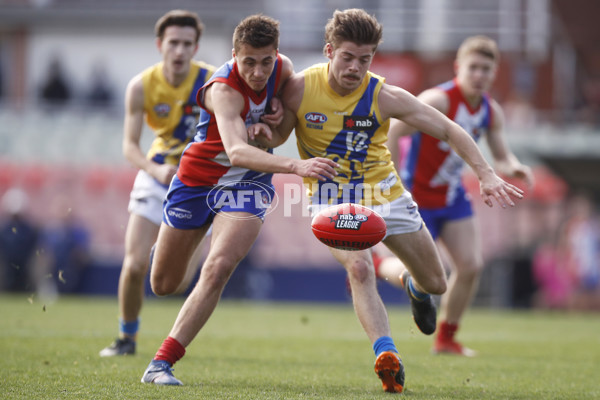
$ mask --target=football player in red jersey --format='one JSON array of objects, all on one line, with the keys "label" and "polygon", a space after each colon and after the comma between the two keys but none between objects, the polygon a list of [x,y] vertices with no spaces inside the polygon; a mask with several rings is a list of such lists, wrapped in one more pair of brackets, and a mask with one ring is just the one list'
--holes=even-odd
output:
[{"label": "football player in red jersey", "polygon": [[[396,120],[391,124],[388,136],[388,144],[394,161],[398,163],[398,139],[403,136],[412,135],[410,145],[401,175],[404,182],[419,205],[420,212],[434,239],[443,246],[446,260],[451,270],[448,289],[441,299],[440,315],[437,332],[432,349],[433,353],[445,353],[472,356],[476,353],[454,339],[460,323],[477,289],[483,265],[480,235],[477,230],[470,199],[462,183],[462,168],[465,163],[456,152],[439,139],[423,133],[402,121]],[[423,92],[418,98],[440,111],[465,129],[475,141],[484,136],[493,156],[495,169],[502,175],[523,180],[530,188],[533,184],[533,175],[529,167],[521,163],[509,149],[504,136],[504,117],[500,105],[490,96],[489,92],[496,76],[500,55],[495,41],[485,36],[474,36],[466,39],[458,50],[455,62],[455,78]],[[402,268],[398,259],[383,260],[380,276],[385,275],[391,281],[396,280]]]},{"label": "football player in red jersey", "polygon": [[298,160],[272,154],[271,149],[261,146],[249,137],[248,128],[262,120],[272,100],[293,72],[293,65],[289,59],[278,52],[279,34],[279,22],[265,15],[253,15],[240,22],[235,30],[233,38],[233,58],[218,69],[210,80],[198,91],[197,100],[202,109],[195,139],[184,151],[177,174],[172,180],[163,209],[163,221],[160,228],[151,270],[151,288],[159,296],[172,294],[181,283],[190,257],[212,224],[211,245],[198,282],[184,303],[171,330],[145,371],[141,382],[162,385],[183,385],[172,373],[172,365],[185,355],[185,350],[207,321],[216,307],[225,286],[240,261],[245,257],[258,235],[274,194],[271,178],[273,173],[290,173],[322,179],[335,177],[336,162],[326,159]]}]

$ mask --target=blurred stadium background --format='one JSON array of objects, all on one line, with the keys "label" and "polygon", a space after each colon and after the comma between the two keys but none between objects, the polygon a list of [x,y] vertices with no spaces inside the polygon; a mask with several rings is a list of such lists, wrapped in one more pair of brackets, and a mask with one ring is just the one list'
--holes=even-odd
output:
[{"label": "blurred stadium background", "polygon": [[[160,1],[150,0],[0,0],[0,196],[5,196],[0,220],[4,221],[17,201],[4,195],[16,187],[28,196],[23,213],[43,231],[64,221],[65,212],[80,221],[89,234],[89,262],[73,292],[115,295],[122,254],[129,192],[136,172],[124,159],[121,152],[123,96],[128,79],[161,58],[154,44],[153,26],[157,18],[170,9],[183,8],[198,12],[206,26],[197,58],[219,66],[231,56],[231,38],[234,27],[244,16],[261,12],[281,20],[281,51],[291,57],[297,70],[322,60],[323,28],[333,10],[360,6],[376,16],[384,24],[384,39],[371,69],[415,94],[453,76],[452,62],[457,47],[467,35],[486,34],[497,40],[504,56],[493,93],[506,110],[508,140],[516,155],[534,168],[538,184],[514,210],[489,209],[476,200],[487,267],[476,301],[478,305],[494,307],[527,307],[532,306],[594,308],[593,297],[598,297],[598,282],[580,282],[584,274],[569,268],[569,296],[582,290],[593,298],[577,302],[565,298],[553,303],[542,294],[552,288],[539,262],[546,245],[555,246],[574,216],[573,195],[581,195],[592,203],[592,212],[586,215],[587,221],[596,220],[600,189],[600,31],[597,25],[600,2],[584,0],[313,0],[300,1],[280,0]],[[264,299],[323,300],[342,301],[347,298],[343,271],[312,235],[301,204],[280,205],[272,211],[254,248],[230,284],[226,295]],[[56,69],[62,72],[69,92],[62,101],[42,97],[42,87]],[[279,196],[283,196],[284,184],[299,184],[293,176],[275,176]],[[402,301],[397,292],[383,284],[381,288],[385,301]],[[295,157],[294,138],[275,151]],[[21,290],[40,290],[32,277]],[[467,173],[468,186],[477,193],[477,181]],[[597,244],[593,277],[600,275]],[[42,277],[64,283],[57,271]],[[35,250],[32,269],[43,254]],[[146,147],[153,135],[148,131],[143,135]],[[552,259],[557,269],[568,267]]]}]

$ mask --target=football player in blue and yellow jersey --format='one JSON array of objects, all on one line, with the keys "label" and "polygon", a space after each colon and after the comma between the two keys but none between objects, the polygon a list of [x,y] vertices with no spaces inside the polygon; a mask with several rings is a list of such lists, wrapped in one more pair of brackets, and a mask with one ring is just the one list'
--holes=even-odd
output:
[{"label": "football player in blue and yellow jersey", "polygon": [[[285,140],[294,128],[300,155],[303,159],[318,157],[330,159],[339,164],[336,176],[325,181],[308,178],[304,179],[311,202],[310,209],[313,214],[331,204],[350,202],[361,203],[380,213],[386,221],[388,231],[383,243],[406,264],[408,270],[403,273],[403,286],[409,295],[415,323],[424,334],[432,334],[436,327],[436,307],[430,295],[445,293],[447,283],[441,261],[428,229],[424,224],[410,193],[403,187],[386,146],[387,132],[391,118],[401,119],[420,130],[447,142],[474,170],[480,181],[482,198],[491,207],[493,197],[502,206],[515,205],[510,196],[522,197],[522,191],[500,179],[486,161],[470,136],[458,125],[433,108],[423,103],[403,89],[386,84],[383,78],[368,71],[382,35],[382,27],[374,17],[359,9],[337,10],[326,25],[324,53],[329,63],[318,64],[292,76],[283,90],[284,118],[271,140],[273,146],[277,140]],[[375,274],[370,250],[348,251],[331,248],[331,252],[347,271],[356,314],[373,345],[376,358],[375,369],[386,392],[402,392],[404,385],[404,367],[392,338],[386,310],[377,291]]]},{"label": "football player in blue and yellow jersey", "polygon": [[[125,255],[120,276],[118,293],[119,303],[119,336],[114,343],[100,352],[100,356],[111,356],[135,353],[135,341],[139,326],[139,318],[144,296],[145,277],[148,270],[151,249],[156,240],[162,219],[162,205],[170,182],[177,170],[181,155],[185,147],[194,136],[200,108],[196,105],[196,93],[213,74],[215,67],[193,60],[198,48],[203,26],[197,14],[183,10],[171,10],[157,21],[155,28],[157,47],[162,56],[162,61],[132,78],[126,89],[123,152],[128,161],[139,169],[131,194],[129,208],[130,216],[125,237]],[[144,120],[154,133],[155,138],[148,153],[144,154],[140,146],[140,141]],[[186,277],[179,290],[184,291],[200,265],[201,245],[190,262]]]}]

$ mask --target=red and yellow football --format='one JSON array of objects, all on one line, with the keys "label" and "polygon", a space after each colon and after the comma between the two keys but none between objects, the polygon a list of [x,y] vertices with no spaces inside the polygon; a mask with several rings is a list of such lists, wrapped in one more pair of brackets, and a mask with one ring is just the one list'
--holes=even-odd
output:
[{"label": "red and yellow football", "polygon": [[348,250],[362,250],[370,248],[380,242],[384,237],[386,233],[386,225],[384,219],[374,211],[362,205],[351,203],[342,203],[322,210],[313,217],[311,224],[312,230],[314,234],[320,241],[326,245],[337,249]]}]

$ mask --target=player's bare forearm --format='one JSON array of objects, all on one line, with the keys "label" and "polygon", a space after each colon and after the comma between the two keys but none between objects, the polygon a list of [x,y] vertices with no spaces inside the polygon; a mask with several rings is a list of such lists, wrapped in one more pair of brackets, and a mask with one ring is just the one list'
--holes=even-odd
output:
[{"label": "player's bare forearm", "polygon": [[340,166],[333,161],[325,158],[313,158],[305,160],[294,159],[282,156],[271,154],[242,142],[238,141],[226,150],[232,166],[241,167],[257,171],[269,173],[288,173],[295,174],[302,177],[309,177],[316,178],[320,180],[333,179],[337,174],[335,169]]},{"label": "player's bare forearm", "polygon": [[513,198],[519,199],[523,197],[523,191],[515,186],[506,182],[496,175],[493,169],[486,160],[475,142],[470,135],[454,122],[450,122],[446,132],[447,136],[447,142],[460,157],[469,165],[476,175],[480,183],[480,193],[485,204],[492,208],[494,199],[503,208],[515,205]]},{"label": "player's bare forearm", "polygon": [[138,142],[129,140],[127,137],[123,141],[122,149],[124,157],[135,167],[142,170],[148,171],[151,166],[152,162],[147,159],[145,155],[142,151]]},{"label": "player's bare forearm", "polygon": [[459,125],[449,120],[448,122],[446,141],[450,146],[471,168],[475,173],[480,181],[489,175],[493,175],[494,173],[493,169],[485,159],[476,143],[469,134],[464,131]]}]

